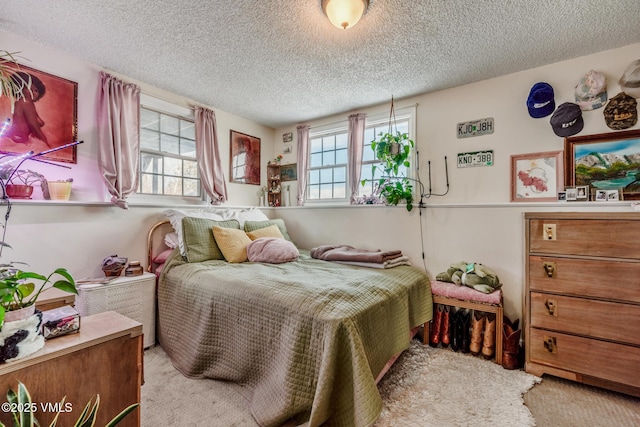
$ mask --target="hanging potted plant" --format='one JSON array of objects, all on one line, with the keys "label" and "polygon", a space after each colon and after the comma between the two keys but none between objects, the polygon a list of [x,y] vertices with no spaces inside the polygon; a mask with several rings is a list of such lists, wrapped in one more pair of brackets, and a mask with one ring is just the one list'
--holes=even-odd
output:
[{"label": "hanging potted plant", "polygon": [[[374,176],[378,167],[381,167],[383,171],[383,176],[378,180],[376,192],[384,199],[387,204],[395,206],[404,201],[406,204],[406,210],[411,211],[413,207],[413,187],[409,178],[404,175],[402,168],[409,168],[412,151],[414,147],[414,141],[410,139],[408,134],[399,132],[395,126],[395,118],[393,100],[392,98],[389,126],[389,131],[385,133],[380,132],[377,139],[371,142],[371,147],[374,152],[376,157],[382,164],[372,166],[372,171]],[[366,184],[366,180],[362,180],[362,186]]]},{"label": "hanging potted plant", "polygon": [[12,53],[5,50],[0,50],[0,96],[7,96],[10,100],[12,113],[15,101],[24,97],[23,89],[26,88],[30,89],[31,81],[25,81],[20,75],[15,73],[20,69],[16,62],[17,51]]}]

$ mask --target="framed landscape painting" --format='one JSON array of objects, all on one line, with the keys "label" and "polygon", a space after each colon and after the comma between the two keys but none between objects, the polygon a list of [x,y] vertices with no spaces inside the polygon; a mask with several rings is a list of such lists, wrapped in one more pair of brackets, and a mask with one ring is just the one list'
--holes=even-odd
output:
[{"label": "framed landscape painting", "polygon": [[[19,76],[16,80],[23,86],[21,99],[16,100],[12,110],[9,98],[5,96],[0,97],[0,127],[6,124],[4,131],[0,136],[0,153],[22,154],[32,151],[36,154],[77,141],[77,104],[78,84],[72,81],[22,65],[15,64],[15,73]],[[42,155],[41,159],[62,162],[77,163],[77,146],[67,148]]]},{"label": "framed landscape painting", "polygon": [[297,180],[297,164],[296,163],[292,164],[282,165],[280,171],[281,180],[284,181],[290,181]]},{"label": "framed landscape painting", "polygon": [[562,151],[555,151],[551,152],[546,152],[516,155],[511,155],[511,202],[557,202],[558,192],[562,190],[562,170],[563,166],[562,159]]},{"label": "framed landscape painting", "polygon": [[640,130],[623,131],[565,138],[565,186],[588,186],[596,190],[613,190],[622,189],[621,199],[628,200],[640,200]]}]

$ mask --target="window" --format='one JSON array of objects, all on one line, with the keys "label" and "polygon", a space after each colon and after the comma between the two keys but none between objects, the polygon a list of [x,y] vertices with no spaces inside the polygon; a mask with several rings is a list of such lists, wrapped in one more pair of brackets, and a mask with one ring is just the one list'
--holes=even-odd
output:
[{"label": "window", "polygon": [[[307,170],[308,175],[306,200],[311,203],[321,201],[333,201],[346,202],[350,198],[347,168],[348,121],[337,124],[311,129],[309,137],[309,154]],[[381,132],[385,133],[389,131],[389,114],[367,116],[365,127],[363,154],[360,181],[366,180],[365,186],[360,187],[359,195],[371,195],[375,190],[378,180],[382,175],[382,168],[376,168],[375,175],[372,171],[372,165],[379,164],[371,147],[371,143]],[[396,110],[396,125],[393,130],[409,134],[413,140],[415,132],[414,127],[415,107]],[[411,177],[412,170],[401,170],[406,176]]]},{"label": "window", "polygon": [[[389,132],[388,117],[385,122],[375,123],[365,125],[364,146],[360,181],[367,181],[360,191],[360,195],[370,195],[374,193],[377,187],[378,182],[381,177],[383,172],[382,167],[377,167],[374,174],[373,169],[373,165],[380,165],[380,162],[375,158],[375,154],[371,148],[371,142],[378,139],[380,133],[385,133]],[[392,131],[395,135],[396,130],[401,133],[409,133],[409,119],[402,120],[396,119],[396,124]],[[410,171],[406,171],[406,167],[402,166],[399,170],[400,175],[409,176]]]},{"label": "window", "polygon": [[308,170],[307,200],[324,200],[347,199],[347,143],[348,139],[346,127],[319,134],[310,134],[310,140]]},{"label": "window", "polygon": [[193,113],[190,109],[173,105],[175,111],[165,111],[171,108],[162,109],[168,103],[148,97],[141,97],[140,122],[140,179],[138,189],[138,194],[144,194],[201,198],[201,190],[195,150],[195,129]]}]

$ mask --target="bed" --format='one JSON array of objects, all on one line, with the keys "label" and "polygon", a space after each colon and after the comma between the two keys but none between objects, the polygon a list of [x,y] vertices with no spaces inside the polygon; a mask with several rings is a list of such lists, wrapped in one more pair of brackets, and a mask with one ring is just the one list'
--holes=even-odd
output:
[{"label": "bed", "polygon": [[[166,260],[158,280],[158,340],[174,365],[184,376],[195,378],[212,378],[241,384],[250,409],[258,424],[268,427],[308,422],[308,426],[370,426],[378,417],[382,404],[375,382],[388,363],[410,345],[410,330],[429,321],[432,315],[430,283],[424,272],[410,266],[400,266],[388,269],[359,267],[314,259],[303,249],[296,261],[278,264],[252,262],[232,263],[219,258],[190,263],[177,247]],[[156,266],[153,260],[160,249],[150,249],[150,266]],[[150,233],[150,247],[154,241]]]}]

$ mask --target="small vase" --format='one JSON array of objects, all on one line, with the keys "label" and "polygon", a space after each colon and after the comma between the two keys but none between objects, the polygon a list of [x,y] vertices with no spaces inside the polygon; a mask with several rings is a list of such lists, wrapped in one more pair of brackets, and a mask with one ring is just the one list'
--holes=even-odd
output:
[{"label": "small vase", "polygon": [[71,181],[48,181],[48,187],[50,195],[51,200],[69,200],[71,191],[71,185],[72,185]]}]

